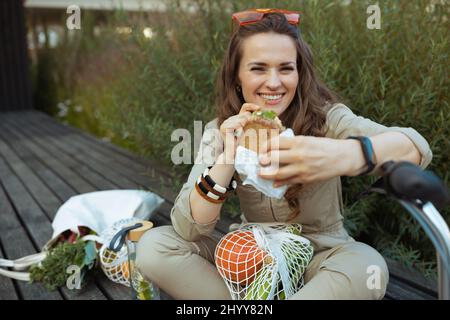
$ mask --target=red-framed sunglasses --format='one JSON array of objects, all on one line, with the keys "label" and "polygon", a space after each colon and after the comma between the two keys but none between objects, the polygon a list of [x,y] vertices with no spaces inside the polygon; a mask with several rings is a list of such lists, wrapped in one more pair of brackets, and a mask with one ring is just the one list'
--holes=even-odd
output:
[{"label": "red-framed sunglasses", "polygon": [[232,14],[232,20],[237,21],[240,26],[245,25],[251,24],[259,21],[263,18],[265,14],[272,13],[283,13],[289,23],[293,25],[298,25],[300,21],[300,12],[296,11],[292,11],[279,9],[263,8],[265,9],[250,9],[245,11],[237,12]]}]

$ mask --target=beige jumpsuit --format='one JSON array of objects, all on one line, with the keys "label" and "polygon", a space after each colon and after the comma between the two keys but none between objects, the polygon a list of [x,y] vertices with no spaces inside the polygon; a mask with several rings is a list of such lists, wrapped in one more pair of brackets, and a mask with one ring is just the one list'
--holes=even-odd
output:
[{"label": "beige jumpsuit", "polygon": [[[305,185],[299,197],[301,214],[289,223],[300,223],[303,227],[303,235],[312,242],[314,249],[314,256],[305,273],[305,286],[294,295],[290,299],[380,299],[384,296],[388,281],[388,270],[384,259],[375,249],[350,237],[343,226],[343,206],[340,177],[336,177],[325,181]],[[193,221],[188,198],[198,177],[208,165],[212,165],[221,151],[223,143],[217,130],[206,130],[218,127],[216,118],[206,125],[197,159],[191,170],[188,180],[183,186],[176,199],[171,212],[172,226],[157,227],[147,232],[138,244],[137,253],[137,265],[144,274],[175,299],[230,299],[230,295],[224,282],[214,265],[214,251],[218,240],[211,236],[218,219],[208,224],[199,224]],[[388,131],[398,131],[407,135],[419,150],[421,154],[420,166],[425,169],[432,160],[432,153],[426,140],[414,128],[386,127],[370,120],[356,115],[344,104],[335,104],[328,110],[326,123],[327,127],[326,138],[344,139],[351,135],[373,136]],[[240,201],[243,222],[286,222],[290,212],[287,202],[283,199],[269,198],[251,186],[239,184],[236,191]]]}]

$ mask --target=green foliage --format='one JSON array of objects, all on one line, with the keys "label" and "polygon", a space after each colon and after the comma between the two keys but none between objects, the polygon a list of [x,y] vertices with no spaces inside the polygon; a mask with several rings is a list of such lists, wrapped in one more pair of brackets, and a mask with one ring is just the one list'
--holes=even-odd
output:
[{"label": "green foliage", "polygon": [[[180,7],[178,1],[171,1],[167,15],[148,16],[144,13],[132,16],[120,11],[109,20],[100,38],[85,31],[58,52],[58,59],[69,59],[69,53],[77,50],[77,69],[71,69],[75,81],[69,90],[63,90],[60,100],[71,98],[73,106],[82,106],[84,112],[74,112],[72,107],[63,119],[174,168],[174,173],[178,178],[174,190],[178,192],[191,165],[173,166],[170,159],[171,150],[177,141],[169,143],[173,129],[186,128],[193,134],[193,120],[201,120],[204,124],[214,118],[213,94],[215,80],[231,30],[231,12],[253,7],[279,7],[278,1],[232,1],[193,0],[186,2],[198,10],[195,16]],[[380,3],[382,21],[380,30],[370,30],[366,28],[367,6],[374,1],[283,1],[283,8],[302,10],[301,33],[313,50],[318,71],[325,83],[342,97],[344,102],[357,114],[388,126],[413,127],[429,141],[434,157],[429,168],[439,175],[449,186],[450,140],[449,78],[448,73],[449,50],[448,5],[443,2],[415,0],[384,1]],[[377,195],[373,195],[353,204],[354,197],[371,182],[370,178],[343,179],[346,225],[353,236],[374,246],[388,256],[430,271],[435,267],[435,252],[424,232],[400,206]],[[131,25],[133,31],[127,36],[116,34],[115,26]],[[235,200],[224,208],[238,215],[238,204]],[[148,40],[141,31],[146,27],[151,27],[154,37]],[[450,212],[448,208],[441,212],[449,222]]]},{"label": "green foliage", "polygon": [[73,244],[65,242],[62,242],[56,245],[49,253],[46,258],[42,261],[41,265],[35,265],[30,270],[30,274],[31,282],[42,282],[48,290],[54,290],[66,284],[67,279],[69,275],[66,271],[69,266],[76,265],[82,267],[84,263],[86,254],[85,251],[86,242],[79,240]]}]

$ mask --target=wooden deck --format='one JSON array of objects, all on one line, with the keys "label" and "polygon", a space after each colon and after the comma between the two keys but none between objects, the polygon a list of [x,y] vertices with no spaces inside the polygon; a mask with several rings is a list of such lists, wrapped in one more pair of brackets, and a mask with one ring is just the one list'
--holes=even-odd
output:
[{"label": "wooden deck", "polygon": [[[93,191],[116,189],[143,189],[155,192],[166,200],[155,218],[156,225],[170,224],[170,210],[176,195],[169,187],[171,183],[170,173],[160,166],[139,158],[125,150],[87,134],[77,129],[63,125],[45,114],[35,111],[0,113],[0,257],[14,259],[37,252],[50,238],[52,233],[51,222],[59,207],[72,196]],[[99,300],[112,299],[129,299],[129,289],[123,286],[114,284],[100,273],[87,287],[80,291],[72,291],[65,288],[52,292],[47,291],[42,285],[13,281],[0,275],[0,299],[95,299]],[[417,272],[404,267],[395,262],[388,260],[390,272],[390,281],[386,299],[436,299],[436,282],[425,279]],[[224,217],[217,225],[215,235],[219,237],[227,232],[229,224],[234,221]],[[164,292],[163,299],[170,299]]]},{"label": "wooden deck", "polygon": [[[64,126],[41,112],[0,112],[0,255],[12,259],[35,253],[49,240],[52,234],[51,222],[59,207],[73,195],[101,190],[118,189],[146,189],[150,185],[156,188],[159,194],[168,196],[162,187],[159,179],[163,178],[170,183],[169,179],[162,173],[155,175],[155,167],[143,162],[118,148],[74,129]],[[72,291],[65,288],[51,293],[38,284],[29,284],[0,277],[0,299],[129,299],[129,289],[120,285],[116,285],[101,274],[95,281],[82,291]],[[165,212],[170,209],[170,201],[164,205]],[[159,216],[160,223],[165,217]]]}]

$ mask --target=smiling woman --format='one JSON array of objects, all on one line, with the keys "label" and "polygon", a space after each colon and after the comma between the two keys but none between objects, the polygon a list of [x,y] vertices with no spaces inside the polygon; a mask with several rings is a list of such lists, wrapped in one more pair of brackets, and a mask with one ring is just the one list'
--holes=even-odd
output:
[{"label": "smiling woman", "polygon": [[[220,72],[222,81],[218,81],[216,90],[217,94],[217,126],[228,126],[224,122],[240,112],[243,102],[252,103],[266,110],[274,110],[285,126],[292,129],[296,135],[325,136],[325,118],[326,114],[324,106],[337,102],[336,96],[317,78],[313,63],[312,52],[308,45],[302,38],[296,25],[290,22],[285,23],[280,13],[267,14],[260,22],[242,26],[233,34]],[[299,212],[298,195],[302,185],[294,184],[288,190],[285,197],[295,217]]]},{"label": "smiling woman", "polygon": [[[314,255],[304,274],[305,285],[288,299],[381,299],[385,293],[389,276],[385,260],[375,249],[350,237],[343,225],[343,206],[340,176],[355,176],[367,170],[367,163],[358,140],[348,140],[348,136],[367,136],[368,143],[373,145],[375,167],[368,174],[376,174],[380,164],[388,160],[406,160],[419,164],[424,168],[430,163],[432,155],[427,141],[413,128],[388,127],[356,115],[346,106],[338,102],[334,94],[317,78],[310,48],[301,37],[296,24],[299,20],[295,12],[264,9],[235,14],[239,25],[231,37],[217,81],[217,118],[207,123],[197,159],[186,182],[177,197],[171,212],[172,226],[154,228],[144,235],[138,245],[137,264],[140,270],[166,292],[176,299],[230,299],[230,293],[214,264],[214,254],[218,241],[211,235],[219,219],[222,205],[235,189],[239,198],[243,222],[297,224],[303,225],[302,235],[309,240],[314,248]],[[244,185],[235,172],[234,161],[237,147],[241,141],[243,129],[259,111],[278,116],[283,125],[294,130],[295,137],[281,137],[262,146],[260,162],[262,166],[278,162],[277,170],[261,176],[278,184],[289,184],[288,190],[282,199],[271,198],[250,185]],[[377,272],[377,284],[376,288],[367,286],[368,273],[375,265]],[[208,129],[220,129],[220,136],[213,140]]]}]

